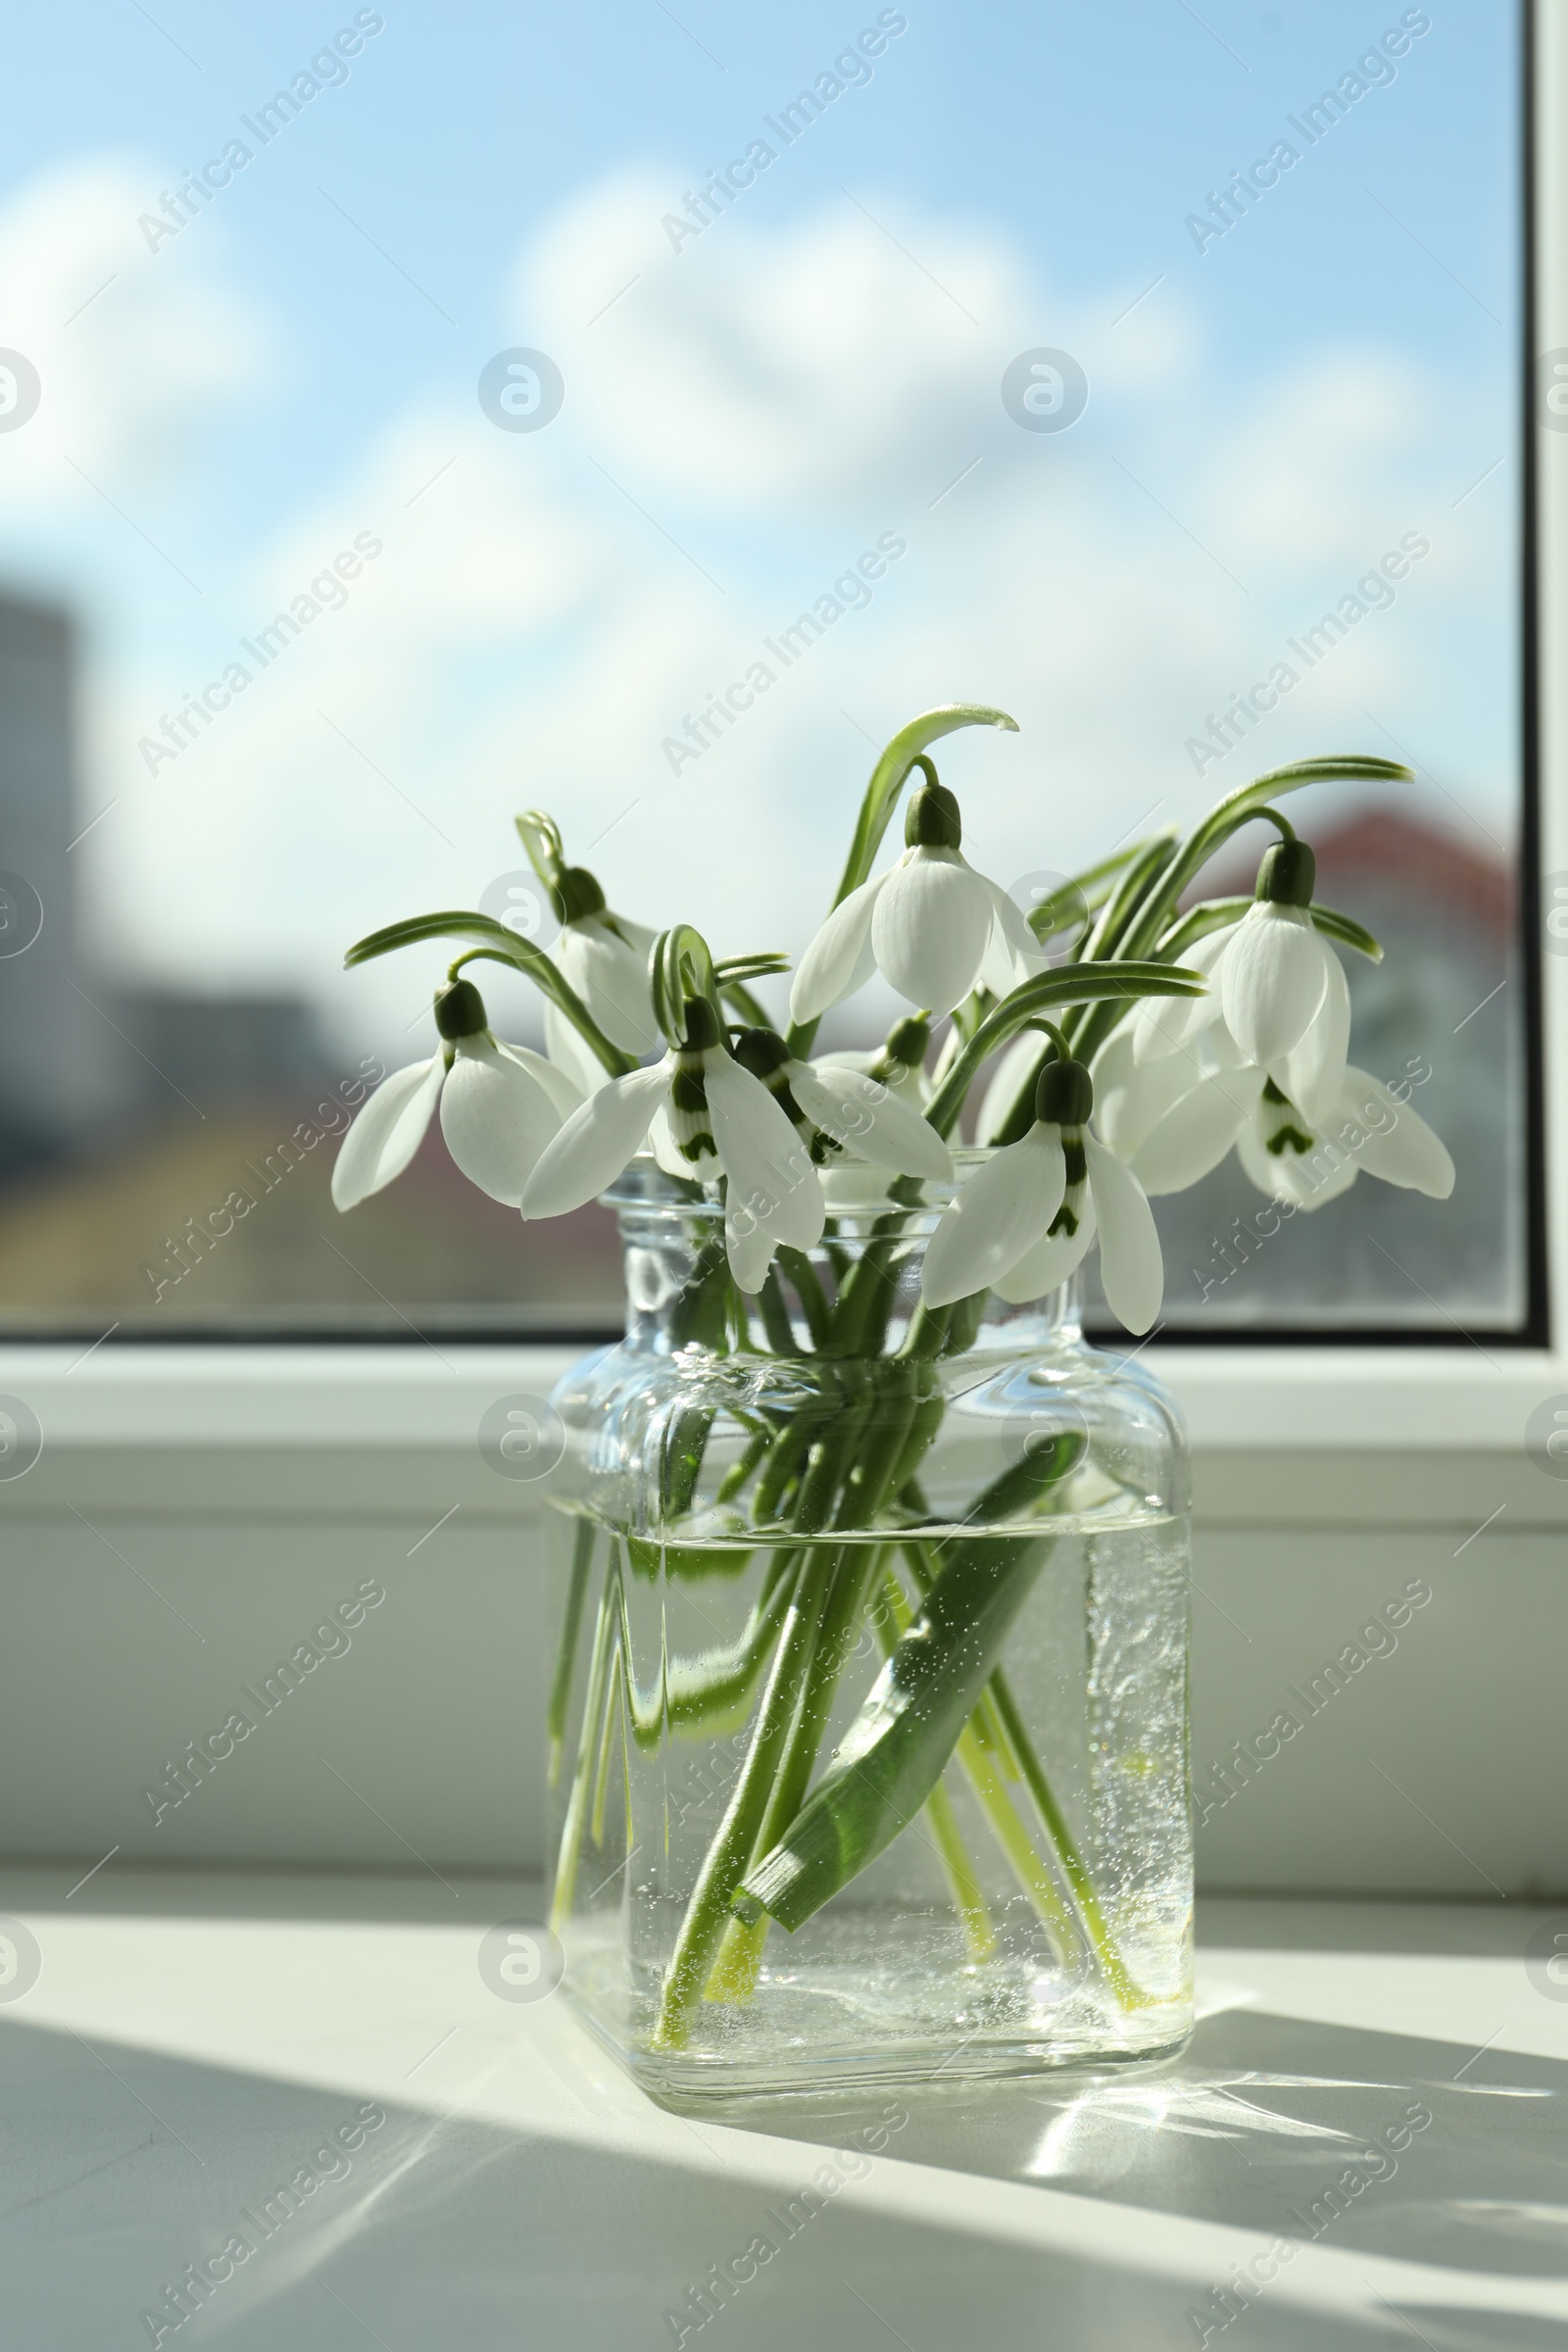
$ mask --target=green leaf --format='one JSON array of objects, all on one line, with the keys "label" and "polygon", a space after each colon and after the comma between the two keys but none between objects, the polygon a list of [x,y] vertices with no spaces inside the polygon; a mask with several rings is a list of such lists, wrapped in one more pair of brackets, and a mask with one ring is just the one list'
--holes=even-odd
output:
[{"label": "green leaf", "polygon": [[1384,949],[1374,935],[1351,917],[1342,912],[1314,903],[1308,909],[1314,926],[1326,936],[1360,953],[1374,962],[1383,960]]},{"label": "green leaf", "polygon": [[721,1029],[724,1017],[714,966],[707,942],[694,926],[680,922],[659,935],[649,960],[654,1012],[671,1048],[678,1048],[686,1034],[685,1002],[690,997],[706,997]]},{"label": "green leaf", "polygon": [[466,940],[476,943],[478,955],[524,972],[574,1025],[612,1076],[622,1076],[638,1065],[606,1038],[566,978],[544,952],[498,921],[474,910],[446,910],[388,925],[355,943],[345,955],[345,967],[351,969],[393,952],[441,939]]},{"label": "green leaf", "polygon": [[1314,783],[1335,780],[1396,782],[1413,780],[1412,771],[1401,763],[1371,756],[1343,755],[1296,762],[1252,780],[1220,802],[1190,835],[1146,903],[1126,942],[1131,956],[1148,955],[1157,939],[1169,912],[1196,875],[1230,836],[1277,797]]},{"label": "green leaf", "polygon": [[[1159,957],[1175,960],[1199,939],[1243,917],[1254,902],[1249,895],[1207,901],[1193,908],[1164,935],[1157,950]],[[1349,915],[1314,903],[1308,910],[1314,926],[1327,936],[1376,961],[1382,961],[1383,948],[1373,935]]]},{"label": "green leaf", "polygon": [[755,1547],[747,1544],[710,1543],[693,1545],[671,1544],[656,1539],[628,1534],[624,1540],[634,1572],[656,1582],[662,1577],[679,1581],[698,1581],[713,1578],[732,1578],[741,1574],[753,1556]]},{"label": "green leaf", "polygon": [[1068,963],[1040,974],[1021,984],[990,1013],[954,1060],[926,1107],[924,1115],[944,1135],[958,1117],[969,1087],[982,1064],[1037,1016],[1057,1007],[1107,999],[1131,1002],[1151,995],[1194,997],[1205,993],[1203,976],[1173,964],[1155,961],[1111,960],[1104,962]]},{"label": "green leaf", "polygon": [[[903,1635],[822,1779],[770,1851],[749,1870],[731,1907],[751,1923],[765,1912],[793,1933],[864,1869],[916,1815],[936,1785],[1001,1655],[1005,1640],[1052,1548],[1052,1538],[1046,1535],[958,1538],[940,1547],[947,1556],[918,1620]],[[1066,1432],[1026,1455],[990,1489],[975,1517],[1008,1518],[1040,1498],[1074,1468],[1086,1449],[1082,1433]]]}]

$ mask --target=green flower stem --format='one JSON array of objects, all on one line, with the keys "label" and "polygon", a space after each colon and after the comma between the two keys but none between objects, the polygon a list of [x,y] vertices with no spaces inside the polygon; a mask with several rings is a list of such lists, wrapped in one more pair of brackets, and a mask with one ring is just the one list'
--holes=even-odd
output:
[{"label": "green flower stem", "polygon": [[1206,986],[1200,975],[1166,963],[1140,959],[1069,964],[1041,973],[1021,984],[988,1015],[954,1062],[927,1104],[923,1115],[945,1136],[956,1126],[970,1087],[984,1062],[1043,1012],[1110,998],[1119,1011],[1130,1001],[1149,995],[1197,997]]},{"label": "green flower stem", "polygon": [[644,1716],[633,1715],[632,1734],[640,1748],[652,1750],[671,1728],[690,1735],[726,1727],[747,1704],[779,1633],[800,1569],[800,1554],[789,1550],[770,1563],[750,1624],[731,1651],[710,1653],[708,1673],[685,1681],[666,1680],[661,1702]]},{"label": "green flower stem", "polygon": [[1098,1959],[1122,2008],[1146,2006],[1152,1997],[1136,1985],[1120,1956],[1091,1878],[1026,1732],[1004,1669],[998,1667],[990,1684],[1002,1720],[1012,1742],[1046,1830],[1056,1851]]},{"label": "green flower stem", "polygon": [[1035,1846],[998,1776],[991,1755],[978,1741],[971,1722],[959,1736],[955,1750],[1008,1863],[1031,1899],[1051,1938],[1058,1961],[1067,1966],[1079,1944],[1078,1928],[1046,1863]]},{"label": "green flower stem", "polygon": [[550,1924],[558,1935],[572,1912],[577,1866],[587,1815],[591,1779],[596,1765],[610,1653],[615,1637],[619,1584],[615,1543],[612,1541],[605,1584],[600,1598],[572,1782],[558,1859]]},{"label": "green flower stem", "polygon": [[[991,1676],[986,1694],[1002,1752],[1010,1754],[1015,1766],[1012,1776],[1026,1782],[1064,1876],[1082,1914],[1085,1930],[1106,1978],[1124,2008],[1142,2006],[1148,1997],[1136,1985],[1119,1955],[1091,1878],[1034,1746],[1004,1668],[998,1666]],[[902,1547],[921,1595],[929,1591],[937,1572],[922,1542],[907,1539]]]},{"label": "green flower stem", "polygon": [[569,983],[546,954],[498,921],[475,911],[457,910],[438,912],[386,926],[352,945],[344,959],[348,969],[406,947],[447,938],[471,940],[484,955],[525,974],[548,996],[578,1031],[612,1077],[624,1076],[637,1066],[635,1057],[620,1051],[605,1036]]},{"label": "green flower stem", "polygon": [[759,1298],[759,1306],[765,1335],[773,1355],[785,1358],[801,1354],[775,1265],[769,1265]]},{"label": "green flower stem", "polygon": [[1089,913],[1096,913],[1110,900],[1117,886],[1117,878],[1137,859],[1147,855],[1152,843],[1146,839],[1114,852],[1110,857],[1067,879],[1050,898],[1030,909],[1027,918],[1038,939],[1046,940],[1077,913],[1080,900]]},{"label": "green flower stem", "polygon": [[750,1439],[741,1456],[723,1475],[715,1492],[715,1501],[721,1504],[731,1499],[743,1490],[760,1466],[770,1446],[774,1443],[774,1433],[765,1428],[756,1432]]},{"label": "green flower stem", "polygon": [[[971,1961],[981,1964],[995,1954],[997,1939],[987,1901],[946,1788],[939,1782],[930,1793],[923,1808],[938,1855],[948,1878],[956,1908],[964,1926]],[[911,1615],[896,1575],[887,1567],[883,1573],[883,1606],[875,1615],[876,1633],[885,1657],[891,1655],[898,1638],[907,1629]]]},{"label": "green flower stem", "polygon": [[798,1707],[831,1566],[831,1552],[813,1546],[787,1615],[747,1754],[722,1821],[705,1858],[678,1935],[662,1990],[652,2041],[654,2049],[680,2049],[689,2040],[690,2025],[728,1924],[730,1893],[751,1853],[780,1755]]},{"label": "green flower stem", "polygon": [[808,1255],[792,1248],[781,1246],[777,1253],[778,1264],[793,1285],[805,1315],[812,1347],[821,1349],[829,1332],[831,1310],[816,1270]]},{"label": "green flower stem", "polygon": [[1113,956],[1149,892],[1177,854],[1177,842],[1168,831],[1151,838],[1129,864],[1115,890],[1109,896],[1099,917],[1081,944],[1081,960],[1100,960]]},{"label": "green flower stem", "polygon": [[603,1849],[605,1819],[614,1731],[624,1674],[623,1649],[618,1630],[612,1642],[607,1678],[607,1690],[594,1783],[589,1834],[594,1847]]},{"label": "green flower stem", "polygon": [[[809,1777],[826,1716],[874,1558],[868,1545],[811,1544],[784,1628],[746,1762],[723,1820],[699,1874],[665,1980],[653,2044],[661,2048],[684,2047],[694,2010],[709,1984],[728,1928],[731,1900],[770,1818],[789,1819],[800,1793],[782,1814],[778,1809]],[[795,1532],[807,1536],[824,1533],[830,1518],[841,1528],[864,1526],[880,1507],[906,1435],[906,1421],[894,1415],[865,1445],[861,1435],[871,1396],[815,1435],[796,1506]],[[742,1973],[760,1964],[761,1936],[731,1959]]]},{"label": "green flower stem", "polygon": [[548,1786],[553,1788],[559,1781],[571,1681],[596,1536],[594,1524],[585,1517],[576,1521],[570,1576],[558,1653],[552,1679],[547,1719],[548,1740]]}]

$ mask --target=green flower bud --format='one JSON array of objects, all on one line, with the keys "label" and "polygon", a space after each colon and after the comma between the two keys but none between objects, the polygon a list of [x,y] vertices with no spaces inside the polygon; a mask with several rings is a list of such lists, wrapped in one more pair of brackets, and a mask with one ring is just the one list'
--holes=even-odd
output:
[{"label": "green flower bud", "polygon": [[483,1032],[488,1026],[486,1009],[479,990],[466,978],[449,981],[435,992],[434,1010],[437,1029],[443,1039],[450,1041]]},{"label": "green flower bud", "polygon": [[724,1034],[717,1015],[706,997],[695,997],[684,1000],[683,1011],[685,1031],[682,1050],[694,1054],[706,1052],[721,1045]]},{"label": "green flower bud", "polygon": [[1315,857],[1310,847],[1302,841],[1279,841],[1266,851],[1260,862],[1255,887],[1255,900],[1262,902],[1298,907],[1310,906],[1315,884]]},{"label": "green flower bud", "polygon": [[961,819],[956,796],[940,783],[922,782],[911,796],[906,807],[905,836],[906,846],[958,850],[961,842]]},{"label": "green flower bud", "polygon": [[577,866],[563,869],[551,890],[552,903],[559,921],[569,923],[603,911],[606,906],[604,894],[595,876],[586,868]]},{"label": "green flower bud", "polygon": [[764,1028],[752,1028],[745,1031],[736,1042],[734,1049],[736,1058],[746,1069],[765,1084],[791,1058],[786,1042],[772,1030]]},{"label": "green flower bud", "polygon": [[922,1067],[930,1041],[930,1024],[916,1015],[908,1015],[897,1021],[887,1034],[883,1053],[890,1061],[911,1068]]},{"label": "green flower bud", "polygon": [[1036,1119],[1065,1127],[1082,1127],[1092,1115],[1094,1097],[1092,1080],[1088,1068],[1079,1061],[1054,1059],[1046,1064],[1039,1076],[1036,1089]]}]

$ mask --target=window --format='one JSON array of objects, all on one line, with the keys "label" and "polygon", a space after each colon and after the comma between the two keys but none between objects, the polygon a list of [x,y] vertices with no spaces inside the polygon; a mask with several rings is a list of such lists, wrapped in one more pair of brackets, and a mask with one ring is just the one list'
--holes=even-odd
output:
[{"label": "window", "polygon": [[[976,863],[1024,892],[1293,757],[1352,747],[1407,760],[1413,785],[1299,798],[1325,896],[1388,940],[1388,964],[1352,971],[1360,1061],[1410,1081],[1460,1168],[1446,1207],[1365,1181],[1324,1215],[1277,1224],[1233,1163],[1161,1210],[1173,1333],[1542,1337],[1527,536],[1531,495],[1521,22],[1512,9],[1140,7],[1118,23],[1076,9],[798,8],[772,23],[693,0],[675,16],[628,1],[593,17],[343,10],[305,27],[189,8],[80,30],[44,13],[18,31],[15,72],[35,96],[10,141],[0,218],[9,350],[0,353],[0,1321],[9,1332],[519,1331],[615,1322],[619,1273],[605,1212],[535,1230],[464,1185],[434,1136],[399,1187],[340,1220],[326,1197],[333,1140],[378,1072],[428,1054],[439,949],[343,974],[350,939],[426,906],[478,904],[539,927],[511,814],[541,803],[627,914],[695,919],[722,952],[802,946],[821,912],[819,838],[842,838],[875,749],[913,710],[948,698],[1000,703],[1022,730],[946,748]],[[537,1041],[538,1002],[503,976],[485,984],[502,1032]],[[826,1036],[869,1044],[898,1008],[867,989]],[[1252,836],[1221,879],[1250,888]]]}]

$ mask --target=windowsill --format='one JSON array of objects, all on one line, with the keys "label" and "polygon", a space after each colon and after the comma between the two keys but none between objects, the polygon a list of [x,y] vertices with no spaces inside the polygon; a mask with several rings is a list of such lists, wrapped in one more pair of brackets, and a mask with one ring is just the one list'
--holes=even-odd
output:
[{"label": "windowsill", "polygon": [[[472,1449],[478,1416],[500,1396],[514,1391],[542,1395],[586,1350],[575,1345],[210,1346],[194,1343],[178,1349],[125,1345],[83,1355],[75,1345],[0,1348],[0,1392],[24,1398],[45,1430],[45,1448],[329,1447]],[[1361,1451],[1523,1453],[1525,1421],[1544,1397],[1568,1390],[1568,1355],[1544,1350],[1488,1352],[1478,1344],[1424,1350],[1368,1347],[1225,1350],[1155,1346],[1148,1360],[1179,1399],[1198,1451]]]},{"label": "windowsill", "polygon": [[441,2340],[479,2346],[517,2341],[519,2315],[539,2315],[529,2340],[577,2340],[590,2282],[597,2342],[697,2341],[690,2281],[737,2275],[744,2340],[901,2340],[913,2348],[970,2340],[979,2302],[994,2342],[1036,2340],[1042,2307],[1080,2316],[1069,2336],[1104,2340],[1085,2314],[1115,2312],[1117,2341],[1212,2341],[1261,2294],[1263,2340],[1322,2345],[1385,2339],[1389,2312],[1443,2313],[1445,2341],[1554,2341],[1565,2308],[1549,2209],[1528,2202],[1552,2176],[1565,2014],[1532,1984],[1517,1953],[1544,1914],[1499,1906],[1333,1905],[1227,1902],[1200,1921],[1198,2030],[1188,2054],[1152,2081],[1027,2080],[790,2099],[686,2119],[653,2104],[610,2062],[562,1997],[499,2001],[475,1962],[497,1916],[533,1917],[531,1888],[427,1876],[340,1888],[259,1875],[149,1880],[109,1867],[67,1907],[65,1870],[11,1873],[3,1898],[37,1936],[43,1974],[4,2015],[0,2063],[13,2132],[50,2150],[54,2230],[19,2235],[11,2251],[12,2299],[29,2340],[108,2342],[127,2329],[135,2298],[162,2308],[171,2265],[243,2240],[246,2269],[217,2290],[220,2312],[290,2344],[393,2338],[411,2308],[441,2313]]}]

